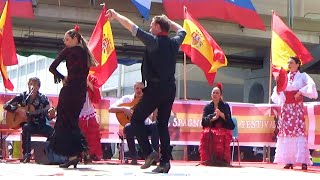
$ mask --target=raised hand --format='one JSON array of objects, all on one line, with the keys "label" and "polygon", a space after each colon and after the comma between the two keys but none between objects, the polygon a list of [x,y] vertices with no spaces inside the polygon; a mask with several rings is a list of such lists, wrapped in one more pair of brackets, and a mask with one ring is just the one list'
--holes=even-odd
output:
[{"label": "raised hand", "polygon": [[112,20],[116,18],[118,14],[114,9],[108,9],[106,12],[106,16],[110,19],[108,20]]}]

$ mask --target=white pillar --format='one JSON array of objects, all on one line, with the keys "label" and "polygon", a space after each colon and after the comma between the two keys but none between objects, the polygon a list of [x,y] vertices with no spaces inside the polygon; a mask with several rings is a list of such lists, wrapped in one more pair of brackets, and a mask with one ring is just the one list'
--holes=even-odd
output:
[{"label": "white pillar", "polygon": [[305,4],[304,0],[299,0],[295,2],[295,7],[296,11],[295,16],[302,17],[304,17],[305,14],[304,9],[305,6],[303,5]]},{"label": "white pillar", "polygon": [[118,82],[117,93],[117,97],[121,97],[121,93],[122,85],[121,87],[122,83],[122,69],[123,71],[122,66],[124,65],[119,64],[118,67]]},{"label": "white pillar", "polygon": [[177,85],[176,98],[180,99],[180,95],[181,83],[180,84],[181,78],[181,74],[180,76],[181,73],[180,64],[177,65],[177,70],[176,75],[177,73],[176,79]]}]

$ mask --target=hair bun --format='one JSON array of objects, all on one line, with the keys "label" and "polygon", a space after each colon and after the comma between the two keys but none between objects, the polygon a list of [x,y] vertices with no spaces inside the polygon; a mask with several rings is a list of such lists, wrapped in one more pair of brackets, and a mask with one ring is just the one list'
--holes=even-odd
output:
[{"label": "hair bun", "polygon": [[80,29],[79,25],[75,25],[74,30],[75,28],[75,31],[79,32],[80,30]]},{"label": "hair bun", "polygon": [[218,87],[222,93],[222,90],[223,86],[221,82],[218,82],[216,85],[216,87]]}]

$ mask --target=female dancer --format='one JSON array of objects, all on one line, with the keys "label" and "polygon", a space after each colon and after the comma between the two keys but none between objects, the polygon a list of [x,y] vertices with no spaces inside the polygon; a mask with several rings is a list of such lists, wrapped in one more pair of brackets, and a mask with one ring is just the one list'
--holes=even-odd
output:
[{"label": "female dancer", "polygon": [[[87,78],[90,66],[96,66],[97,62],[88,48],[86,42],[79,32],[79,28],[77,25],[74,29],[69,30],[65,33],[64,40],[65,48],[59,53],[58,57],[54,60],[49,69],[49,70],[54,76],[55,83],[63,82],[64,85],[60,91],[57,109],[57,116],[55,126],[55,133],[53,137],[50,141],[50,147],[58,154],[69,157],[69,160],[63,164],[58,165],[63,168],[67,168],[71,165],[74,165],[75,169],[80,159],[81,153],[87,151],[87,144],[83,135],[79,127],[79,116],[86,99],[87,85]],[[68,76],[62,75],[57,69],[58,65],[64,60],[66,61],[66,65],[68,72]]]}]

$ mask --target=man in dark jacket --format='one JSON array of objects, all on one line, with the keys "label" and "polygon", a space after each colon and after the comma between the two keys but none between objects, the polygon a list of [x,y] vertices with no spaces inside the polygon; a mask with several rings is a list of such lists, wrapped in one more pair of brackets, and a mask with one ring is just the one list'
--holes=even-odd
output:
[{"label": "man in dark jacket", "polygon": [[[126,17],[112,9],[108,9],[107,14],[108,18],[112,20],[115,19],[118,21],[135,36],[146,46],[146,49],[142,64],[142,79],[147,82],[147,86],[143,91],[143,95],[136,107],[131,120],[132,125],[136,131],[136,136],[143,151],[148,157],[145,162],[145,164],[141,166],[142,169],[149,168],[154,160],[158,157],[158,153],[152,150],[146,131],[143,130],[144,126],[144,120],[156,109],[158,109],[158,126],[161,148],[161,154],[160,165],[152,172],[163,173],[168,173],[170,166],[170,138],[168,128],[168,122],[175,97],[176,91],[175,78],[176,58],[178,54],[180,45],[181,45],[186,35],[186,31],[178,24],[168,19],[165,15],[155,16],[151,21],[149,33],[143,30]],[[170,29],[176,32],[176,36],[171,38],[167,35]]]}]

